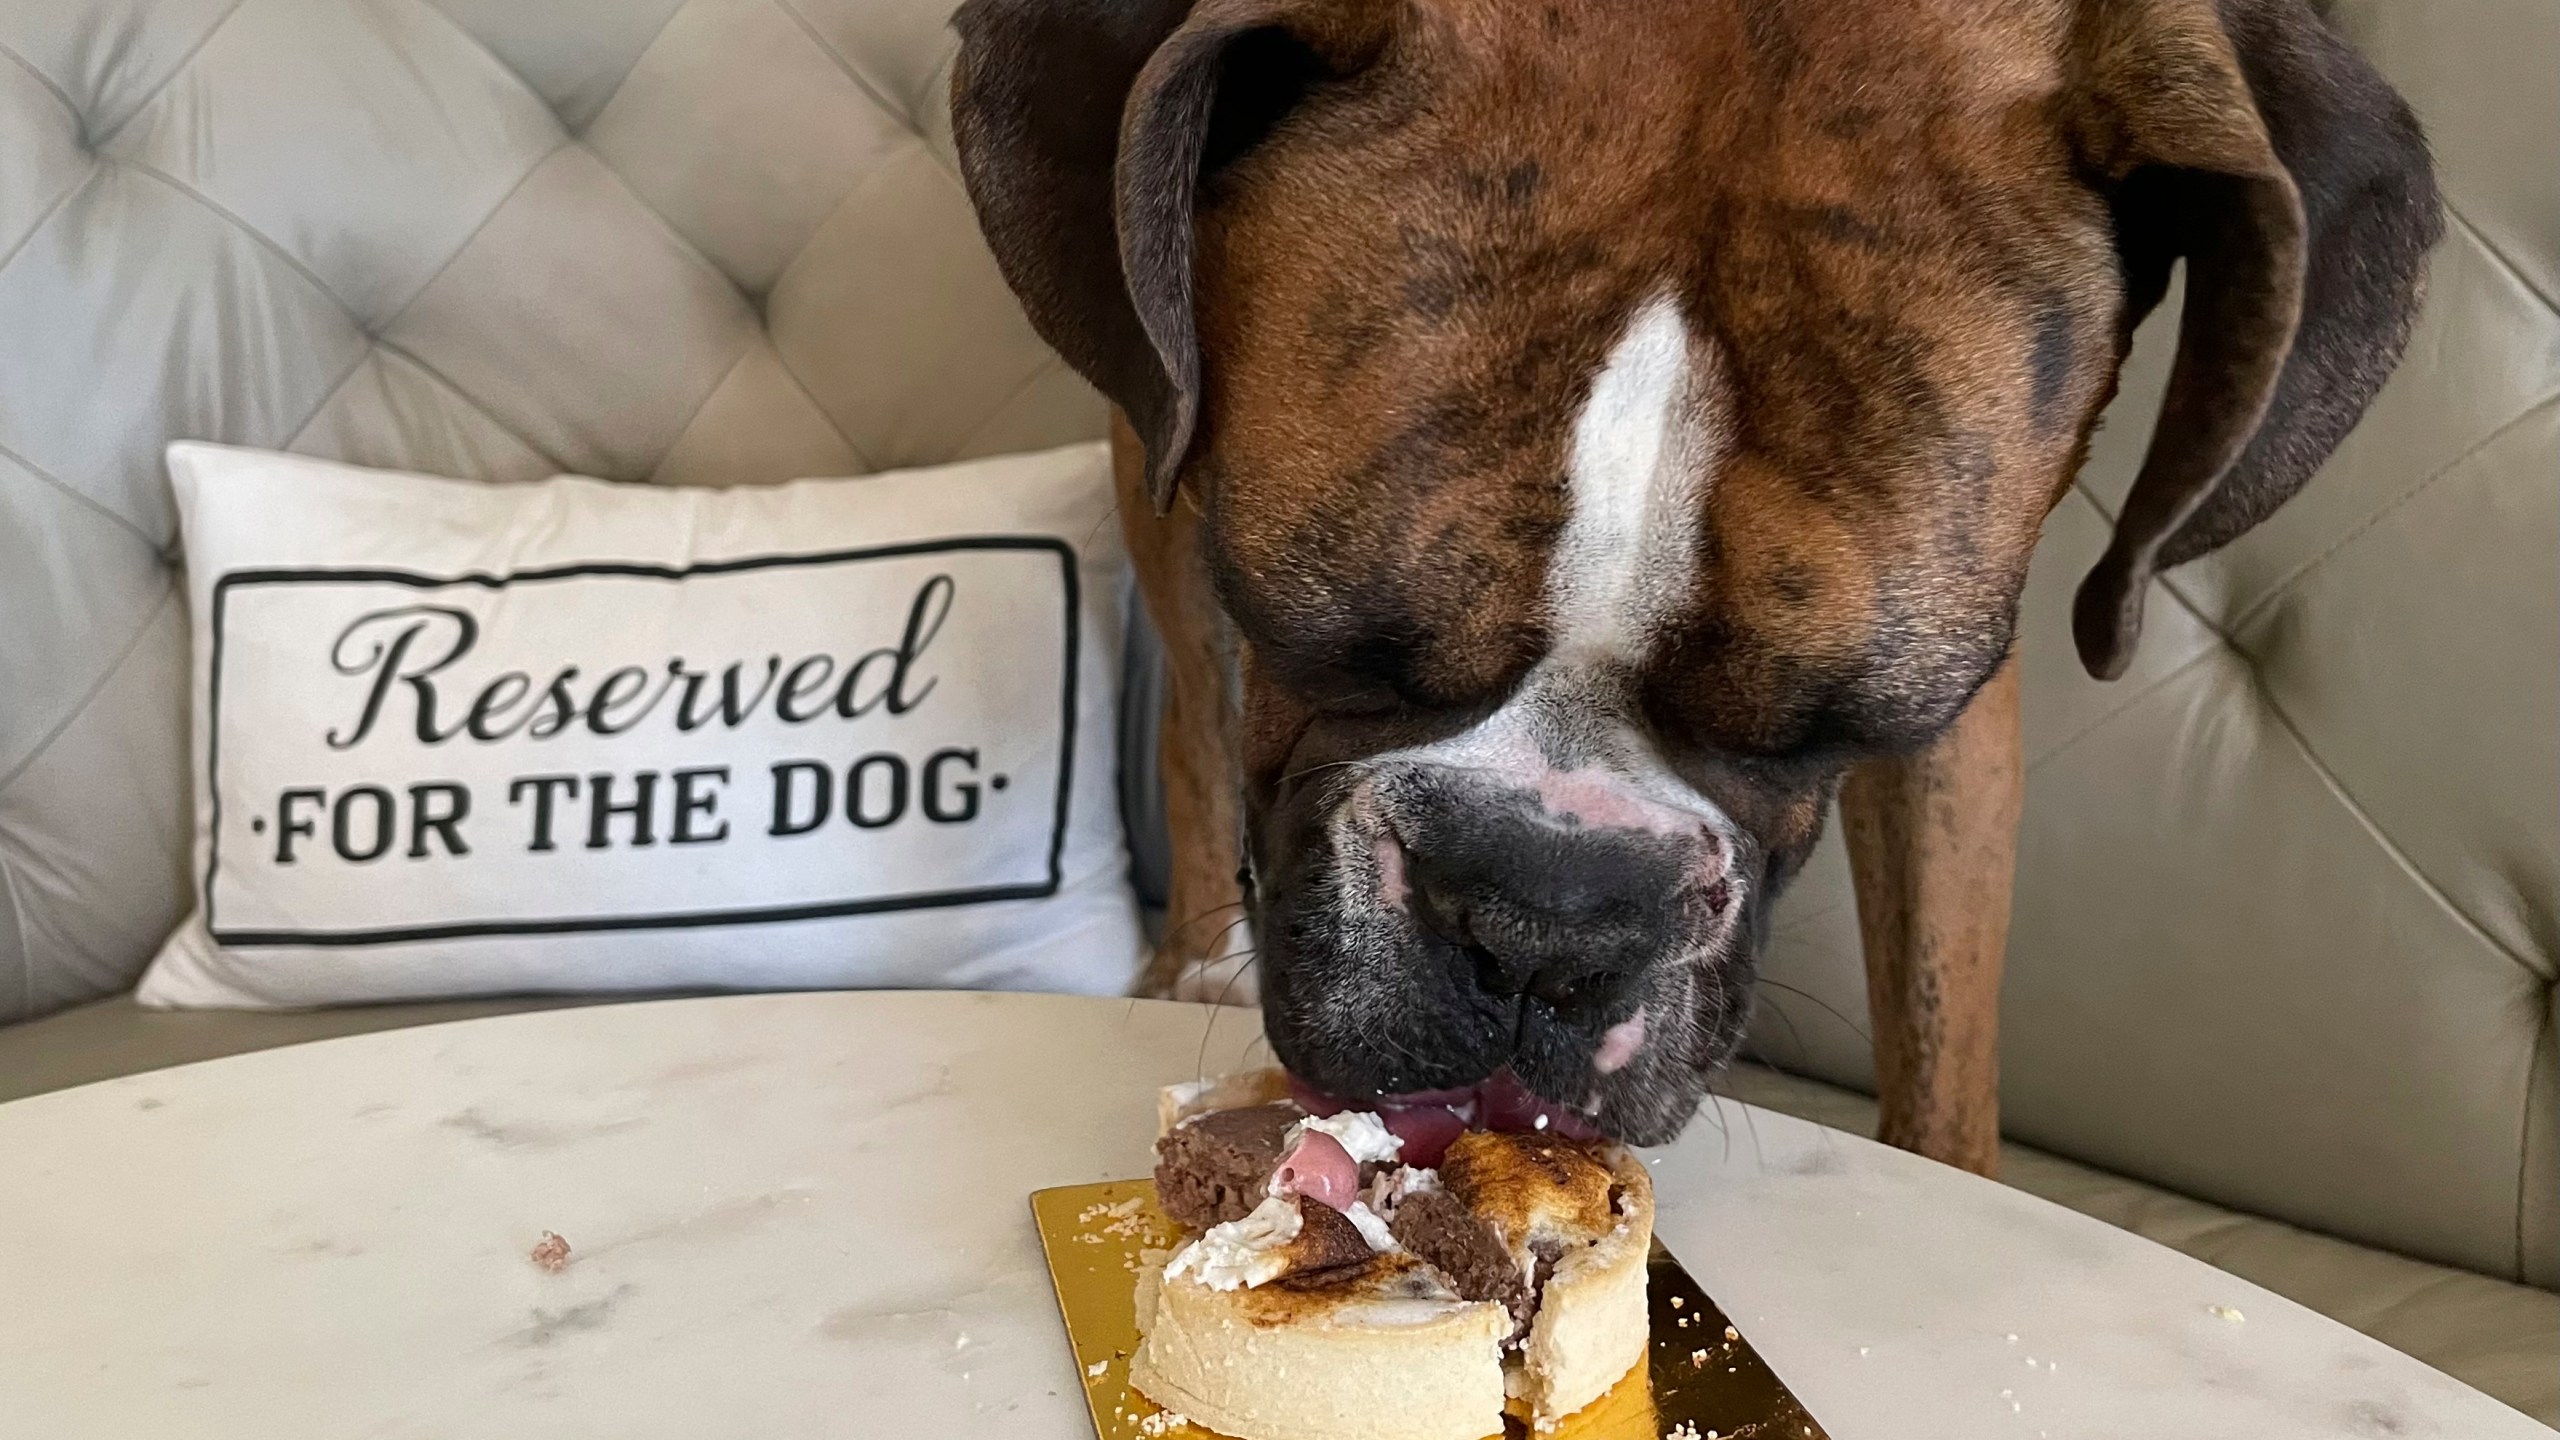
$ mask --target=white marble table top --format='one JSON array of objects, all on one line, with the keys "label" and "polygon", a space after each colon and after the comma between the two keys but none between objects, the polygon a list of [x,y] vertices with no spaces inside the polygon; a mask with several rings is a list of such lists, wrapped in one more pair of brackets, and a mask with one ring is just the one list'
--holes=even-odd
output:
[{"label": "white marble table top", "polygon": [[[0,1105],[0,1437],[80,1437],[525,1437],[1090,1437],[1024,1197],[1031,1189],[1146,1172],[1157,1085],[1259,1061],[1252,1015],[1185,1005],[1021,996],[880,993],[675,1000],[515,1016],[344,1039],[172,1069]],[[2204,1264],[2023,1194],[1785,1116],[1731,1107],[1655,1157],[1660,1232],[1837,1440],[2550,1437],[2540,1425],[2397,1352]],[[574,1246],[567,1269],[545,1274],[527,1255],[545,1229]]]}]

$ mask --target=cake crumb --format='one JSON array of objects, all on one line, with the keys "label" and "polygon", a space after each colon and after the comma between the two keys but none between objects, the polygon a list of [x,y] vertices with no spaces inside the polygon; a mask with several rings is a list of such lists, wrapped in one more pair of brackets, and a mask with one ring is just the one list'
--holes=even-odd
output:
[{"label": "cake crumb", "polygon": [[1664,1434],[1664,1440],[1703,1440],[1692,1422],[1682,1421]]},{"label": "cake crumb", "polygon": [[1104,1375],[1109,1367],[1109,1360],[1106,1358],[1095,1362],[1087,1368],[1085,1373],[1090,1377],[1098,1378]]},{"label": "cake crumb", "polygon": [[1690,1358],[1693,1368],[1702,1368],[1709,1354],[1708,1350],[1700,1349],[1691,1351]]},{"label": "cake crumb", "polygon": [[1727,1325],[1723,1332],[1725,1340],[1729,1342],[1737,1342],[1740,1338],[1737,1330],[1733,1326]]},{"label": "cake crumb", "polygon": [[530,1251],[528,1257],[535,1266],[547,1273],[557,1274],[565,1270],[570,1260],[571,1246],[562,1236],[553,1231],[545,1230],[537,1243]]},{"label": "cake crumb", "polygon": [[2229,1323],[2236,1324],[2244,1323],[2246,1317],[2238,1309],[2225,1305],[2216,1304],[2208,1307],[2209,1313]]},{"label": "cake crumb", "polygon": [[1190,1424],[1188,1417],[1178,1412],[1166,1410],[1149,1415],[1137,1421],[1135,1428],[1140,1435],[1148,1437],[1159,1437]]},{"label": "cake crumb", "polygon": [[1672,1309],[1677,1310],[1685,1308],[1685,1298],[1674,1294],[1669,1300],[1669,1304]]}]

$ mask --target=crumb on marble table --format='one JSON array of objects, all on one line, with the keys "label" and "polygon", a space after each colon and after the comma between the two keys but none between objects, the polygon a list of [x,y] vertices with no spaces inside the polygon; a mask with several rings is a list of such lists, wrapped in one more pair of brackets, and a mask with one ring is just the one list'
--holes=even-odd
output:
[{"label": "crumb on marble table", "polygon": [[547,1273],[557,1274],[566,1269],[570,1259],[571,1247],[564,1237],[553,1231],[544,1230],[537,1244],[531,1250],[528,1257],[534,1265]]}]

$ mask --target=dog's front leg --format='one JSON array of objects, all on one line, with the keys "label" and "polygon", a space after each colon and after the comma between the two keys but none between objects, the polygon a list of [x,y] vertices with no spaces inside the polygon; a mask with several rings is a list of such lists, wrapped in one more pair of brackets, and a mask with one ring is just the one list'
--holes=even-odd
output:
[{"label": "dog's front leg", "polygon": [[1998,1162],[1998,1007],[2023,789],[2017,663],[2012,656],[1946,734],[1917,754],[1867,764],[1852,773],[1841,792],[1841,818],[1852,863],[1868,984],[1881,1112],[1878,1139],[1989,1177]]},{"label": "dog's front leg", "polygon": [[1159,518],[1146,493],[1143,446],[1115,407],[1110,428],[1118,506],[1135,577],[1162,641],[1166,681],[1159,754],[1171,854],[1165,934],[1139,981],[1140,994],[1253,1003],[1257,990],[1245,967],[1246,929],[1238,879],[1240,779],[1236,758],[1229,641],[1199,553],[1199,511],[1183,498]]}]

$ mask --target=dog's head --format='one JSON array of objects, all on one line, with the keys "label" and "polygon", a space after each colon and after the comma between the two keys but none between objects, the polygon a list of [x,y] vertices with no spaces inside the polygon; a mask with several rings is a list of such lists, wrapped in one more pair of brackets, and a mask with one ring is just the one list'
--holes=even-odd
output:
[{"label": "dog's head", "polygon": [[1472,1085],[1506,1066],[1532,1090],[1638,1142],[1674,1134],[1739,1036],[1759,934],[1848,766],[1929,743],[2004,661],[2033,541],[2080,462],[2133,327],[2187,263],[2183,335],[2158,435],[2074,616],[2082,657],[2102,677],[2124,668],[2152,573],[2229,541],[2304,483],[2397,360],[2437,222],[2424,146],[2404,106],[2299,0],[2051,0],[2004,6],[1804,0],[974,0],[961,11],[954,123],[970,190],[998,259],[1041,333],[1120,407],[1144,442],[1154,502],[1197,504],[1205,564],[1239,639],[1246,799],[1267,1025],[1280,1058],[1316,1085],[1352,1096]]}]

